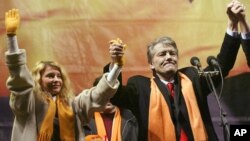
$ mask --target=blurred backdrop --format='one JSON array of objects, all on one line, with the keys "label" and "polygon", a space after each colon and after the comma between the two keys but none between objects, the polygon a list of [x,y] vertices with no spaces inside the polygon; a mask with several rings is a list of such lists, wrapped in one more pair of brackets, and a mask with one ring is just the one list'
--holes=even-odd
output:
[{"label": "blurred backdrop", "polygon": [[[146,57],[146,46],[155,38],[166,35],[172,37],[177,43],[179,50],[179,67],[189,66],[191,56],[197,56],[200,60],[204,68],[207,65],[206,60],[208,56],[212,55],[216,56],[223,40],[227,25],[226,5],[230,0],[138,0],[121,0],[117,1],[111,0],[76,0],[72,1],[66,0],[55,1],[49,0],[0,0],[0,100],[0,105],[0,120],[7,117],[1,113],[6,113],[6,108],[8,108],[8,99],[9,93],[5,85],[8,74],[7,68],[5,64],[4,53],[7,49],[7,43],[4,25],[4,13],[11,8],[19,8],[21,15],[21,26],[17,33],[19,45],[19,47],[27,50],[27,57],[28,67],[32,68],[37,61],[42,60],[54,60],[61,64],[65,68],[69,75],[76,95],[83,89],[91,87],[94,79],[101,74],[103,66],[110,61],[108,50],[109,40],[120,37],[127,46],[125,57],[125,64],[123,69],[124,83],[126,83],[127,78],[135,74],[150,76],[151,72]],[[249,72],[244,55],[241,47],[235,65],[228,78],[235,77],[240,74]],[[250,14],[250,0],[240,0],[246,6],[248,18]],[[0,128],[4,129],[8,121],[2,122],[0,121]],[[8,125],[12,125],[10,120],[14,118],[9,114],[11,118],[7,118],[10,122]],[[0,129],[0,139],[3,133]]]}]

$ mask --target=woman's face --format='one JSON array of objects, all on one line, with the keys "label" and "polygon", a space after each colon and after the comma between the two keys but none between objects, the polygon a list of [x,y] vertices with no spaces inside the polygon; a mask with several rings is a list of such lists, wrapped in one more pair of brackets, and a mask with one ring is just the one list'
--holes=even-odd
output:
[{"label": "woman's face", "polygon": [[53,96],[59,94],[62,88],[63,84],[62,76],[60,71],[55,67],[49,66],[47,66],[44,71],[41,77],[41,83],[42,89],[46,92],[50,93]]}]

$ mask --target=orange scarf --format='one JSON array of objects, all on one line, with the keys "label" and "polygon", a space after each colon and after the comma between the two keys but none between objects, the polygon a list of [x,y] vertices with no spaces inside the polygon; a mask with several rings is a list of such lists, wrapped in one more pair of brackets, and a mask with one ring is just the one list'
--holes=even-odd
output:
[{"label": "orange scarf", "polygon": [[[118,107],[116,107],[116,110],[113,121],[111,137],[111,141],[121,141],[121,118],[120,111]],[[103,120],[99,112],[95,112],[95,120],[97,128],[98,135],[99,135],[104,138],[104,137],[108,137],[107,136]]]},{"label": "orange scarf", "polygon": [[57,98],[56,102],[53,101],[51,97],[47,96],[46,99],[48,101],[49,105],[48,110],[41,125],[41,126],[38,137],[38,141],[50,141],[53,134],[53,123],[56,112],[56,104],[57,106],[58,114],[60,133],[60,137],[61,141],[73,141],[75,140],[74,123],[74,115],[72,109],[62,100],[58,97]]},{"label": "orange scarf", "polygon": [[85,141],[107,141],[106,137],[104,138],[100,137],[102,136],[96,135],[91,135],[93,134],[85,136]]},{"label": "orange scarf", "polygon": [[[176,141],[175,128],[170,115],[169,108],[157,85],[155,83],[153,79],[151,79],[151,89],[150,100],[149,115],[148,136],[148,141]],[[191,80],[185,75],[181,73],[179,73],[179,74],[181,78],[182,93],[185,101],[188,112],[190,123],[194,138],[195,141],[208,141],[207,136],[203,121],[202,120],[194,92]]]}]

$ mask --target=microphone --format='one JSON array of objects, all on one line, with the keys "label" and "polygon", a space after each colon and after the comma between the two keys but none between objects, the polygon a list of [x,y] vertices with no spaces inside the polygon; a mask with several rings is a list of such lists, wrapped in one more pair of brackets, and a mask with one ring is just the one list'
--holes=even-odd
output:
[{"label": "microphone", "polygon": [[214,71],[210,71],[210,75],[219,75],[220,71],[217,70],[220,70],[220,66],[217,60],[214,56],[209,56],[207,59],[207,61],[208,65],[214,68]]},{"label": "microphone", "polygon": [[200,72],[202,72],[203,71],[201,65],[200,61],[198,57],[192,57],[190,61],[190,62],[192,65],[197,67]]},{"label": "microphone", "polygon": [[[204,71],[202,68],[200,61],[198,57],[192,57],[190,61],[190,62],[192,65],[197,67],[199,75],[202,76],[207,77],[208,75],[212,76],[220,74],[218,73],[220,72],[216,70],[212,71]],[[214,65],[218,64],[216,58],[212,56],[210,57],[208,57],[209,62],[212,62],[211,65],[213,64]],[[210,61],[211,60],[213,61]]]},{"label": "microphone", "polygon": [[217,60],[214,56],[209,56],[207,59],[207,61],[208,65],[214,67],[215,69],[220,67],[220,66]]}]

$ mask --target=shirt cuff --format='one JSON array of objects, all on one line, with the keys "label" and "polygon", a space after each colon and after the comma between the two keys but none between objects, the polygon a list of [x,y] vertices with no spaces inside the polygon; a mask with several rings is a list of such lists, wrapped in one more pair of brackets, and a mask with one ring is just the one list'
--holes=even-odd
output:
[{"label": "shirt cuff", "polygon": [[232,31],[231,29],[227,28],[226,33],[231,36],[234,37],[238,37],[239,35],[240,34],[236,31]]},{"label": "shirt cuff", "polygon": [[245,39],[250,39],[250,32],[246,33],[241,33],[241,35],[242,39],[247,40]]}]

